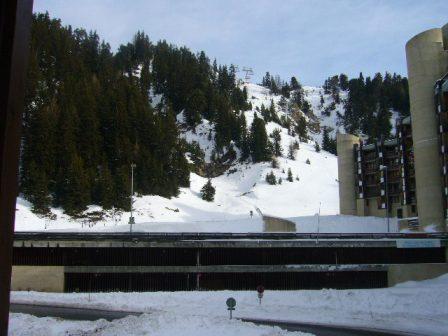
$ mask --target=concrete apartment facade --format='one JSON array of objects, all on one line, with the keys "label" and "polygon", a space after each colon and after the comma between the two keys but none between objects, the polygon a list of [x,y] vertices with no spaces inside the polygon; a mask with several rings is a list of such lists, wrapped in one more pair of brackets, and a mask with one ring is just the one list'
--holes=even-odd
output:
[{"label": "concrete apartment facade", "polygon": [[437,231],[446,231],[446,219],[448,215],[448,24],[443,27],[429,30],[415,36],[407,42],[406,47],[411,117],[397,121],[395,138],[387,140],[380,139],[373,143],[365,143],[355,136],[346,134],[338,134],[337,139],[340,206],[341,214],[368,216],[418,217],[420,229],[431,228]]}]

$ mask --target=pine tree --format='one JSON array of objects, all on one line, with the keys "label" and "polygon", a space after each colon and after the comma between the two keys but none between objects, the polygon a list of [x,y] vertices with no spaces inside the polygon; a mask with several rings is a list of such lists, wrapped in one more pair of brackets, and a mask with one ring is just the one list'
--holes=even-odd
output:
[{"label": "pine tree", "polygon": [[339,85],[341,90],[346,91],[348,88],[348,79],[347,75],[343,74],[340,74],[339,77]]},{"label": "pine tree", "polygon": [[374,133],[372,136],[378,139],[382,137],[387,138],[391,135],[390,134],[392,127],[390,122],[391,114],[391,113],[387,107],[383,99],[379,104],[376,122],[376,127]]},{"label": "pine tree", "polygon": [[282,150],[281,141],[281,133],[280,129],[276,129],[271,133],[270,137],[272,138],[272,141],[273,155],[277,157],[282,156],[283,148]]},{"label": "pine tree", "polygon": [[188,125],[194,127],[199,123],[201,119],[201,115],[206,107],[206,102],[205,97],[202,91],[197,89],[191,93],[187,100],[186,104],[185,113],[184,111],[186,121]]},{"label": "pine tree", "polygon": [[336,155],[336,139],[332,139],[329,134],[328,128],[324,126],[323,130],[322,149]]},{"label": "pine tree", "polygon": [[206,201],[211,202],[215,201],[214,200],[215,192],[216,191],[212,184],[210,179],[208,179],[207,183],[202,187],[201,192],[201,198]]},{"label": "pine tree", "polygon": [[90,196],[88,178],[84,168],[82,159],[78,155],[74,155],[71,160],[71,162],[66,173],[66,178],[63,187],[63,196],[61,204],[67,214],[72,215],[78,215],[86,209],[90,201]]},{"label": "pine tree", "polygon": [[307,128],[308,130],[307,122],[304,116],[302,115],[301,114],[298,118],[296,128],[295,126],[295,131],[296,131],[301,141],[307,141],[308,137]]},{"label": "pine tree", "polygon": [[276,112],[275,105],[273,99],[271,99],[271,101],[269,109],[269,120],[272,121],[276,122],[276,123],[280,124],[280,121]]},{"label": "pine tree", "polygon": [[269,88],[271,87],[271,76],[269,72],[266,72],[266,73],[262,80],[262,86]]},{"label": "pine tree", "polygon": [[282,98],[290,98],[290,93],[291,89],[289,85],[290,84],[285,83],[281,88],[281,92]]},{"label": "pine tree", "polygon": [[293,182],[293,175],[291,169],[292,168],[288,168],[287,179],[289,182]]},{"label": "pine tree", "polygon": [[[126,211],[130,211],[130,170],[129,166],[123,165],[125,166],[118,167],[113,175],[114,179],[114,186],[115,194],[114,206],[118,208]],[[140,168],[138,171],[142,170]]]},{"label": "pine tree", "polygon": [[295,159],[296,150],[293,144],[291,143],[288,147],[288,159],[292,160],[296,160]]},{"label": "pine tree", "polygon": [[313,113],[313,112],[312,108],[310,104],[307,100],[303,100],[302,107],[302,111],[305,115],[309,115]]},{"label": "pine tree", "polygon": [[115,193],[114,186],[114,182],[109,167],[108,169],[107,163],[103,163],[99,168],[100,172],[98,191],[99,204],[105,209],[111,209],[114,204]]},{"label": "pine tree", "polygon": [[49,213],[50,211],[51,197],[50,199],[48,188],[48,181],[45,172],[37,167],[37,165],[31,161],[28,173],[29,175],[28,177],[31,182],[32,180],[32,185],[28,185],[31,191],[29,193],[30,196],[29,199],[32,204],[32,211],[38,214],[45,215]]},{"label": "pine tree", "polygon": [[291,77],[290,84],[291,90],[297,90],[301,89],[301,87],[297,79],[295,78],[297,77]]},{"label": "pine tree", "polygon": [[250,145],[253,162],[257,162],[268,161],[270,158],[269,144],[264,121],[255,115],[253,122],[251,126],[251,138]]}]

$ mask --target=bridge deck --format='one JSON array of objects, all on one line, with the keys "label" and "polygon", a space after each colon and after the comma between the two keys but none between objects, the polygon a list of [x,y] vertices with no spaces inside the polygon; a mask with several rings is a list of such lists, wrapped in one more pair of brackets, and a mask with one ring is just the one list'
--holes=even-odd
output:
[{"label": "bridge deck", "polygon": [[106,248],[133,247],[137,248],[146,247],[185,247],[198,248],[215,247],[230,248],[241,247],[245,248],[276,247],[391,247],[397,247],[397,240],[415,239],[421,242],[431,240],[439,243],[440,247],[448,246],[448,235],[443,233],[321,233],[294,233],[290,232],[284,233],[149,233],[137,232],[131,233],[65,232],[16,232],[14,238],[14,247],[86,247]]}]

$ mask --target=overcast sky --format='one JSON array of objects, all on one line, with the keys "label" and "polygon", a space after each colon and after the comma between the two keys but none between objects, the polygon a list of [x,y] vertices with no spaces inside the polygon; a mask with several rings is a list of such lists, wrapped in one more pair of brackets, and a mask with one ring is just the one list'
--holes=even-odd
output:
[{"label": "overcast sky", "polygon": [[163,39],[178,45],[184,45],[195,51],[204,50],[211,59],[216,58],[220,64],[233,64],[252,67],[255,73],[254,81],[259,81],[267,70],[288,80],[294,74],[304,85],[321,85],[328,76],[344,72],[350,76],[357,76],[361,71],[366,75],[387,71],[406,75],[404,46],[407,40],[423,30],[439,27],[448,22],[448,0],[390,0],[386,1],[288,0],[187,0],[183,1],[156,0],[88,1],[34,0],[34,12],[48,11],[52,17],[60,18],[64,24],[97,31],[101,38],[109,42],[114,50],[121,44],[130,41],[137,30],[144,30],[153,42]]}]

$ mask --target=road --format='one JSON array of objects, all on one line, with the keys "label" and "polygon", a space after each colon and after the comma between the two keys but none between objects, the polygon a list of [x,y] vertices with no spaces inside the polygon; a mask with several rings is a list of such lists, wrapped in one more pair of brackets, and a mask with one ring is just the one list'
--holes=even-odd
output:
[{"label": "road", "polygon": [[140,312],[120,311],[113,311],[97,309],[57,306],[38,304],[27,304],[11,303],[10,308],[10,312],[17,313],[21,313],[33,315],[39,317],[47,317],[45,316],[57,317],[69,320],[83,320],[94,321],[99,319],[103,319],[110,321],[123,318],[130,315],[138,316],[142,314]]},{"label": "road", "polygon": [[[57,306],[38,304],[29,304],[11,303],[10,312],[28,314],[40,317],[47,317],[45,316],[57,317],[70,320],[87,320],[92,321],[100,319],[104,319],[110,321],[123,318],[130,315],[139,316],[142,312],[124,311],[115,311],[87,308],[83,308],[63,306]],[[242,322],[251,322],[259,325],[276,326],[289,331],[298,331],[307,332],[319,336],[413,336],[424,336],[421,335],[376,329],[330,325],[326,324],[268,320],[263,319],[241,318]]]},{"label": "road", "polygon": [[296,322],[286,321],[266,320],[262,319],[242,318],[241,320],[245,322],[251,322],[260,325],[276,326],[289,331],[296,331],[307,332],[317,336],[425,336],[420,334],[402,332],[370,328],[354,327],[335,325],[315,323]]}]

